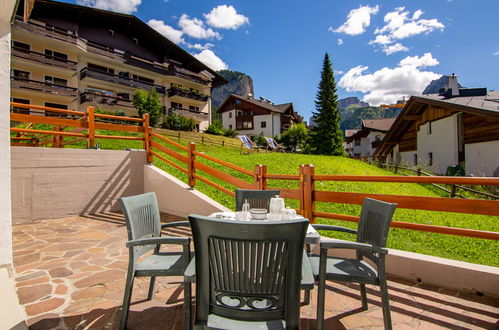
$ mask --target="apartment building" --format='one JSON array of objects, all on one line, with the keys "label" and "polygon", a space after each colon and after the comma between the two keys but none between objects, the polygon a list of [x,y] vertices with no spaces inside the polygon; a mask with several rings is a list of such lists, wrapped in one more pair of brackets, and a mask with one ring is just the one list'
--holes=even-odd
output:
[{"label": "apartment building", "polygon": [[[226,82],[224,78],[134,16],[116,13],[82,6],[45,0],[38,0],[34,4],[29,20],[23,22],[21,9],[12,26],[11,100],[15,102],[86,111],[87,106],[94,106],[106,111],[134,116],[138,115],[132,103],[132,95],[138,87],[146,90],[157,89],[165,115],[170,108],[175,108],[178,113],[195,120],[197,128],[202,131],[209,125],[211,116],[211,89]],[[13,111],[29,111],[19,109]]]},{"label": "apartment building", "polygon": [[393,124],[396,118],[386,118],[384,119],[372,119],[362,120],[362,125],[361,129],[353,131],[354,130],[347,130],[345,140],[345,146],[349,147],[344,149],[351,157],[358,158],[364,158],[371,159],[376,149],[381,143],[385,135]]}]

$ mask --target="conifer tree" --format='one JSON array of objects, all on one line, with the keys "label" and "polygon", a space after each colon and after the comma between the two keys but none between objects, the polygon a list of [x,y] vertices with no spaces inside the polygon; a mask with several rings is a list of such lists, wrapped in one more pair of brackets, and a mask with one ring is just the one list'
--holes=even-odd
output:
[{"label": "conifer tree", "polygon": [[338,97],[336,93],[336,85],[331,62],[327,52],[324,58],[321,74],[321,79],[318,90],[316,94],[316,111],[313,112],[314,120],[317,124],[311,132],[310,148],[312,152],[316,154],[333,155],[337,156],[343,154],[343,140],[342,133],[339,126],[340,116],[340,111],[338,107]]}]

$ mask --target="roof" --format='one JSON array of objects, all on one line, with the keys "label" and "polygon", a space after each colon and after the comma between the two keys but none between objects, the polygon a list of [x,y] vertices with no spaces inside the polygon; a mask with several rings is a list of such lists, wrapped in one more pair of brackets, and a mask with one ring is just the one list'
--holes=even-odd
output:
[{"label": "roof", "polygon": [[255,105],[264,108],[269,111],[274,112],[280,113],[284,113],[293,108],[293,103],[288,103],[276,105],[264,101],[256,100],[258,99],[244,97],[234,94],[230,94],[227,98],[222,104],[217,112],[222,110],[225,104],[232,98],[238,99]]},{"label": "roof", "polygon": [[97,27],[105,25],[109,28],[112,26],[125,30],[144,41],[144,44],[150,45],[153,50],[161,53],[172,59],[182,63],[182,67],[194,72],[200,72],[206,70],[214,76],[213,81],[213,87],[219,86],[228,82],[215,71],[197,59],[185,50],[158,32],[141,20],[135,16],[98,9],[74,4],[58,2],[49,0],[37,0],[30,17],[35,17],[39,16],[72,19],[74,22],[87,21],[93,22]]},{"label": "roof", "polygon": [[379,156],[388,153],[391,149],[398,141],[400,137],[406,129],[410,127],[413,121],[406,120],[412,116],[419,115],[425,111],[427,105],[431,105],[458,112],[468,113],[490,119],[499,120],[499,91],[489,91],[486,95],[476,96],[460,96],[449,98],[441,95],[435,94],[419,96],[411,96],[411,97],[385,136],[382,143],[375,151],[374,156]]},{"label": "roof", "polygon": [[361,129],[348,129],[346,130],[345,131],[345,137],[349,137],[353,135]]},{"label": "roof", "polygon": [[385,119],[370,119],[362,120],[362,124],[363,128],[380,131],[388,131],[394,122],[396,118],[387,118]]}]

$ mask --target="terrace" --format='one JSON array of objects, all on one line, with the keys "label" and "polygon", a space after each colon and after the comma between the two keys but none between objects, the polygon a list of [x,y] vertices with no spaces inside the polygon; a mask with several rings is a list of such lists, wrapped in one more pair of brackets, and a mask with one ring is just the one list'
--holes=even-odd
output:
[{"label": "terrace", "polygon": [[[96,138],[136,140],[144,144],[144,151],[42,149],[38,148],[12,148],[13,211],[14,216],[13,241],[15,276],[18,297],[26,312],[28,324],[33,328],[115,328],[119,319],[128,254],[125,247],[126,229],[123,218],[116,208],[116,198],[148,191],[156,191],[164,222],[175,221],[189,213],[207,214],[228,209],[191,188],[202,182],[232,197],[234,191],[214,182],[214,178],[239,188],[272,189],[267,182],[273,180],[297,182],[298,189],[281,188],[281,196],[299,202],[298,212],[313,221],[317,218],[357,221],[357,216],[329,213],[315,209],[315,202],[361,204],[364,197],[374,197],[398,203],[400,208],[499,216],[498,201],[391,195],[325,191],[314,188],[314,183],[333,181],[429,183],[499,185],[498,178],[476,178],[373,176],[345,176],[315,175],[313,166],[301,166],[299,175],[268,174],[266,166],[258,165],[252,170],[245,169],[197,151],[194,143],[186,147],[155,132],[149,127],[147,114],[143,119],[96,114],[90,106],[87,113],[57,110],[79,118],[78,120],[50,118],[12,113],[11,120],[54,125],[63,129],[50,131],[12,128],[10,132],[22,134],[26,137],[41,134],[85,139],[89,148],[94,147]],[[492,328],[497,326],[499,302],[497,288],[498,268],[391,250],[387,260],[393,328]],[[166,278],[160,281],[152,301],[144,301],[147,294],[147,280],[136,279],[129,322],[129,328],[183,328],[181,279]],[[361,306],[357,286],[328,282],[326,293],[326,328],[382,328],[383,321],[378,288],[368,286],[369,311],[350,315],[343,314]],[[497,241],[499,233],[495,232],[414,223],[396,220],[391,225],[399,229],[441,233]],[[301,306],[302,329],[315,329],[317,289],[313,290],[311,304]],[[155,158],[188,175],[188,185],[151,164]],[[137,135],[116,136],[96,134],[95,129],[120,130]],[[133,120],[140,125],[116,125],[117,120]],[[179,236],[190,235],[189,231],[176,230],[165,234]],[[112,119],[114,124],[95,122],[96,119]],[[72,126],[81,129],[78,133],[63,130]],[[12,104],[17,107],[33,108],[33,105]],[[200,160],[213,162],[209,166]],[[227,173],[238,172],[240,176]]]}]

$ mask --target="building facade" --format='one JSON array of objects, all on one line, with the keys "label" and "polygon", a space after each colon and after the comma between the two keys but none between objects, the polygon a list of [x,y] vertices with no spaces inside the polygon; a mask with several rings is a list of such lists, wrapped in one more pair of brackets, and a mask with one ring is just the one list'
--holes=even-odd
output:
[{"label": "building facade", "polygon": [[209,125],[211,116],[211,88],[226,82],[223,78],[178,46],[164,37],[134,16],[121,14],[71,4],[40,0],[35,3],[28,22],[23,21],[20,16],[16,17],[12,29],[11,100],[15,102],[84,111],[91,105],[102,110],[131,116],[138,115],[132,103],[132,95],[137,88],[148,90],[157,89],[165,115],[170,108],[175,108],[178,113],[194,119],[199,130],[204,130]]},{"label": "building facade", "polygon": [[433,95],[413,96],[406,105],[375,154],[376,157],[389,163],[423,167],[437,174],[447,174],[449,167],[460,166],[464,168],[466,175],[483,176],[499,176],[499,92],[491,91],[487,92],[486,88],[475,88],[469,89],[459,88],[455,82],[439,95]]},{"label": "building facade", "polygon": [[354,131],[349,130],[345,132],[345,152],[354,158],[361,158],[372,159],[373,156],[376,149],[381,143],[386,133],[394,122],[396,118],[387,118],[385,119],[376,119],[362,120],[362,128]]},{"label": "building facade", "polygon": [[293,124],[303,122],[303,118],[295,112],[292,103],[275,105],[270,101],[263,98],[255,99],[251,96],[243,97],[232,93],[223,103],[217,111],[221,116],[224,129],[232,129],[243,135],[253,136],[260,134],[270,137],[276,136],[289,129]]}]

